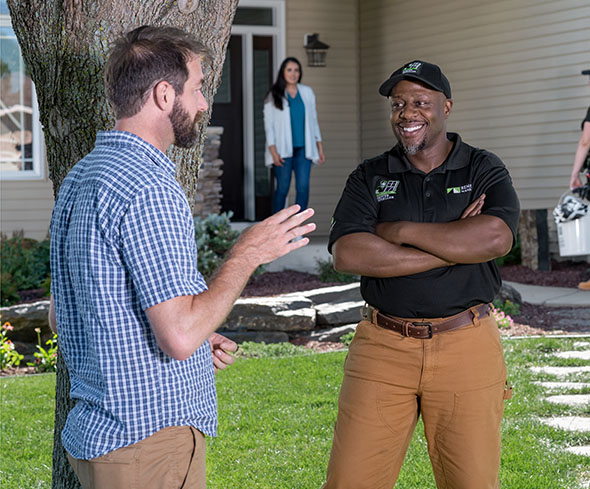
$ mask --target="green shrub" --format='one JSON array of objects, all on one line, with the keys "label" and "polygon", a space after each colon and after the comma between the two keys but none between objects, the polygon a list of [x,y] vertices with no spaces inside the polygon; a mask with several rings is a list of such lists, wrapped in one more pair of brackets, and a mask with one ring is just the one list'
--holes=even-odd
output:
[{"label": "green shrub", "polygon": [[358,281],[360,279],[358,275],[355,275],[336,271],[333,265],[333,261],[331,258],[327,260],[316,259],[318,270],[318,276],[321,282],[326,282],[349,283]]},{"label": "green shrub", "polygon": [[497,299],[493,302],[494,307],[499,310],[503,311],[506,315],[513,316],[518,316],[520,313],[520,305],[513,302],[509,300],[507,300],[502,304],[501,300]]},{"label": "green shrub", "polygon": [[518,234],[517,235],[516,242],[508,254],[502,257],[496,258],[496,262],[498,266],[511,265],[517,265],[522,263],[521,254],[521,247],[520,238]]},{"label": "green shrub", "polygon": [[341,335],[340,341],[347,346],[349,346],[351,343],[354,337],[355,333],[355,331],[350,331],[352,332],[347,333],[342,336]]},{"label": "green shrub", "polygon": [[6,332],[14,329],[10,323],[6,322],[0,328],[0,370],[4,370],[10,367],[14,367],[19,366],[24,357],[16,351],[15,347],[11,340],[6,337]]},{"label": "green shrub", "polygon": [[1,306],[7,306],[19,302],[18,291],[41,288],[43,283],[49,275],[50,271],[49,254],[49,240],[38,241],[24,237],[22,231],[8,238],[4,235],[0,235],[1,274]]},{"label": "green shrub", "polygon": [[214,274],[224,260],[227,253],[236,241],[240,232],[231,229],[230,220],[233,213],[227,212],[219,215],[211,214],[205,218],[197,217],[194,220],[196,241],[198,253],[198,268],[207,280]]}]

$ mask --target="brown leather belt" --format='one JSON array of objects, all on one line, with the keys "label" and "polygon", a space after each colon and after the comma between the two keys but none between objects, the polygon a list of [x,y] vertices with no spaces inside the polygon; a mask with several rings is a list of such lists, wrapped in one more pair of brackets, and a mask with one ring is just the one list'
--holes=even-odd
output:
[{"label": "brown leather belt", "polygon": [[441,333],[457,329],[472,324],[476,318],[480,318],[487,317],[490,313],[491,309],[489,304],[480,304],[464,311],[456,315],[440,319],[414,321],[384,314],[380,312],[375,308],[366,304],[361,311],[363,319],[370,321],[378,326],[395,332],[404,336],[421,339],[429,339],[435,334]]}]

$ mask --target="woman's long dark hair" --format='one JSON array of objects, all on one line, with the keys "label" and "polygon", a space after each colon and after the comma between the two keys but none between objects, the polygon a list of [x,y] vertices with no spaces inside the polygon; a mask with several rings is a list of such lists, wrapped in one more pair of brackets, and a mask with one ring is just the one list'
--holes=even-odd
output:
[{"label": "woman's long dark hair", "polygon": [[268,95],[272,96],[274,104],[279,110],[283,110],[283,99],[285,95],[286,81],[284,75],[284,71],[286,66],[289,62],[293,62],[297,64],[299,68],[300,73],[298,83],[302,80],[302,69],[301,64],[296,58],[292,57],[287,57],[281,64],[279,69],[277,78],[275,82],[269,91]]}]

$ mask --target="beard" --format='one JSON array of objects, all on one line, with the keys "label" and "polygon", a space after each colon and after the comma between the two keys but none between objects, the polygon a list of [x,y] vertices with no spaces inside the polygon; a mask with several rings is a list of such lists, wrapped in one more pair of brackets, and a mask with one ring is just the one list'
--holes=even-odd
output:
[{"label": "beard", "polygon": [[174,137],[174,144],[179,147],[184,148],[191,148],[197,143],[199,136],[196,126],[202,117],[203,112],[197,112],[193,120],[180,102],[177,97],[174,102],[173,108],[169,116],[172,126]]},{"label": "beard", "polygon": [[427,142],[425,137],[419,143],[409,146],[402,145],[405,154],[410,155],[414,155],[425,148]]}]

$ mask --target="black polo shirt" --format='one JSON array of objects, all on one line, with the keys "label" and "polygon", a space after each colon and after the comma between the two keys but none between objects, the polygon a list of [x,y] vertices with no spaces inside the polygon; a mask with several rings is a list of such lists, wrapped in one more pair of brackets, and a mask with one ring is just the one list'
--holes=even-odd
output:
[{"label": "black polo shirt", "polygon": [[[482,194],[486,194],[482,214],[500,217],[516,236],[520,205],[508,172],[501,160],[493,154],[463,143],[457,134],[448,133],[448,137],[453,143],[453,148],[444,163],[427,174],[417,169],[409,162],[399,144],[386,153],[362,163],[349,177],[334,214],[328,247],[330,251],[334,242],[343,235],[360,232],[374,233],[377,222],[399,221],[426,222],[451,222],[459,219],[467,206]],[[459,264],[401,277],[385,278],[361,277],[361,294],[366,302],[386,313],[401,317],[416,318],[433,318],[453,315],[477,304],[491,302],[501,286],[501,278],[494,260],[477,264]]]}]

